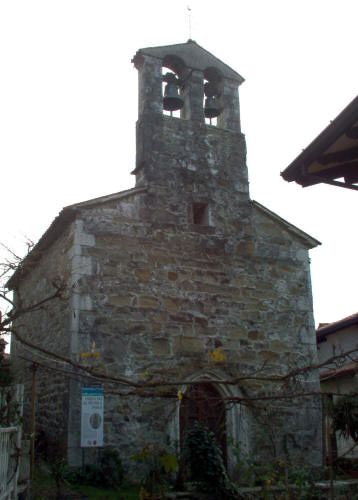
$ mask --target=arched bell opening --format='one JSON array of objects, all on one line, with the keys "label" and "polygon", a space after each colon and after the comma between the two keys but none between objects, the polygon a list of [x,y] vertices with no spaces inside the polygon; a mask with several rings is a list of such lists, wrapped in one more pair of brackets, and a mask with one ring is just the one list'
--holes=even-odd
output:
[{"label": "arched bell opening", "polygon": [[184,106],[184,98],[183,94],[184,90],[184,82],[185,64],[179,57],[170,55],[163,58],[162,75],[163,82],[162,84],[163,106],[163,112],[165,115],[174,116],[179,118],[183,115],[181,111]]},{"label": "arched bell opening", "polygon": [[204,101],[203,105],[204,109],[205,122],[208,124],[217,126],[217,117],[221,114],[222,110],[222,104],[220,99],[221,95],[221,86],[222,78],[220,72],[215,68],[211,67],[204,70]]},{"label": "arched bell opening", "polygon": [[224,401],[218,390],[212,383],[206,382],[198,382],[190,385],[186,391],[180,405],[179,415],[180,437],[180,444],[182,448],[185,432],[196,423],[201,423],[211,430],[215,434],[216,440],[221,449],[225,466],[227,466],[227,447],[226,424],[226,410]]}]

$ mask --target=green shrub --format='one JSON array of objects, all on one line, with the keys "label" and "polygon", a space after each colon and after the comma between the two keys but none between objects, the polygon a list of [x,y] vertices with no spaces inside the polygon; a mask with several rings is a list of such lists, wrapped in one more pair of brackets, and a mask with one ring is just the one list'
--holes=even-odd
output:
[{"label": "green shrub", "polygon": [[66,478],[69,483],[74,484],[83,484],[93,486],[99,486],[115,488],[119,488],[123,482],[124,472],[120,456],[116,450],[105,449],[102,454],[99,465],[87,465],[82,469],[69,469]]},{"label": "green shrub", "polygon": [[192,481],[198,483],[199,489],[210,492],[216,500],[229,500],[241,498],[234,484],[231,483],[227,474],[222,456],[222,452],[216,441],[215,435],[206,427],[200,424],[195,424],[192,428],[188,429],[184,437],[183,448],[183,456],[185,465],[188,469],[189,477]]},{"label": "green shrub", "polygon": [[204,426],[200,424],[196,424],[186,432],[184,439],[184,459],[189,469],[189,475],[191,480],[203,483],[210,487],[224,484],[226,479],[226,473],[221,450],[216,441],[214,433]]},{"label": "green shrub", "polygon": [[100,471],[101,473],[103,484],[111,487],[118,488],[123,482],[124,475],[124,471],[120,457],[117,451],[108,449],[103,452],[101,459]]}]

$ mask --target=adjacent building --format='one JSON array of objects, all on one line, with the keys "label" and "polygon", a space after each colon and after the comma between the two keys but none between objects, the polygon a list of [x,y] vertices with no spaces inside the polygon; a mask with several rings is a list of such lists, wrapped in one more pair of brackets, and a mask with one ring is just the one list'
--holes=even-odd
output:
[{"label": "adjacent building", "polygon": [[294,181],[304,187],[322,183],[355,190],[358,190],[358,95],[345,108],[302,152],[281,174],[284,179],[289,182]]},{"label": "adjacent building", "polygon": [[[358,368],[355,351],[358,346],[358,312],[342,319],[331,323],[324,324],[320,324],[317,330],[317,339],[318,359],[320,364],[328,363],[320,369],[320,375],[321,391],[327,394],[327,398],[333,402],[337,400],[341,395],[353,394],[358,392],[358,380],[357,376]],[[323,434],[325,445],[325,454],[328,455],[327,436],[329,433],[333,452],[339,457],[343,456],[346,458],[358,458],[357,448],[351,438],[346,439],[341,436],[339,432],[332,432],[330,421],[330,414],[328,409],[325,416],[326,428]],[[345,353],[351,353],[350,355],[339,357]],[[327,433],[327,426],[329,426],[329,432]],[[332,358],[335,358],[331,363]]]}]

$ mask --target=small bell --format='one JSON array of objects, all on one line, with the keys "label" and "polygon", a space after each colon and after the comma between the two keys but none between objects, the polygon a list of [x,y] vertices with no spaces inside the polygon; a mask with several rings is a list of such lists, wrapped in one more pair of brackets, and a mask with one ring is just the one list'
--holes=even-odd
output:
[{"label": "small bell", "polygon": [[210,118],[211,119],[216,117],[220,115],[221,111],[222,111],[219,106],[217,100],[215,96],[210,96],[205,99],[204,114],[206,118]]},{"label": "small bell", "polygon": [[170,82],[166,84],[164,92],[163,105],[164,110],[169,111],[173,111],[178,110],[182,108],[184,104],[184,100],[182,98],[179,94],[179,90],[177,84]]}]

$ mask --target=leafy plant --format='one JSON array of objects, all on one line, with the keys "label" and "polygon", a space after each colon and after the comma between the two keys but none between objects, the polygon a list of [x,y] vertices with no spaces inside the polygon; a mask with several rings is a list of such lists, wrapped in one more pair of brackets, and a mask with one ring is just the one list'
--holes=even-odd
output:
[{"label": "leafy plant", "polygon": [[347,439],[350,437],[356,442],[358,442],[358,396],[355,394],[349,394],[341,397],[331,405],[331,411],[334,431],[340,431],[340,435]]},{"label": "leafy plant", "polygon": [[141,450],[140,452],[130,457],[135,461],[140,462],[146,465],[146,473],[141,482],[141,489],[140,496],[141,500],[151,498],[156,495],[161,495],[169,486],[170,474],[175,472],[178,467],[177,457],[173,454],[167,452],[165,448],[154,445],[151,443],[147,443]]},{"label": "leafy plant", "polygon": [[235,442],[231,442],[236,459],[237,467],[239,474],[238,486],[259,486],[263,489],[260,494],[260,498],[270,498],[270,487],[273,486],[279,487],[288,494],[293,490],[295,495],[301,500],[320,499],[320,489],[316,487],[315,482],[321,479],[325,478],[326,468],[300,463],[291,463],[289,460],[280,458],[273,460],[266,460],[264,461],[246,454],[242,454]]},{"label": "leafy plant", "polygon": [[214,493],[216,500],[236,498],[240,498],[235,487],[230,481],[227,474],[222,456],[222,452],[216,441],[215,434],[202,424],[197,423],[187,431],[184,437],[183,448],[183,456],[185,464],[188,468],[189,478],[193,481],[199,483],[199,488]]},{"label": "leafy plant", "polygon": [[94,465],[88,464],[82,469],[73,469],[67,468],[66,479],[69,483],[77,485],[81,484],[93,486],[101,486],[114,488],[118,488],[122,485],[124,476],[124,471],[120,457],[116,450],[106,449],[102,453],[101,459],[99,465]]},{"label": "leafy plant", "polygon": [[[2,354],[0,351],[0,387],[6,387],[12,384],[14,379],[14,375],[12,366],[10,362],[2,356]],[[1,345],[1,341],[2,339],[0,337],[0,347]]]},{"label": "leafy plant", "polygon": [[118,488],[123,482],[124,475],[124,471],[122,463],[119,455],[117,451],[112,449],[105,449],[102,454],[100,465],[100,470],[101,480],[102,484],[109,487]]},{"label": "leafy plant", "polygon": [[67,479],[66,481],[67,470],[67,466],[64,460],[62,459],[57,460],[59,461],[54,461],[50,463],[50,465],[51,473],[55,481],[56,485],[56,499],[59,499],[58,500],[62,498],[62,492],[63,484],[68,484]]},{"label": "leafy plant", "polygon": [[216,441],[214,433],[204,426],[200,424],[196,424],[186,432],[184,439],[184,458],[189,468],[189,473],[191,480],[207,484],[210,487],[225,483],[226,478],[226,473],[221,450]]}]

